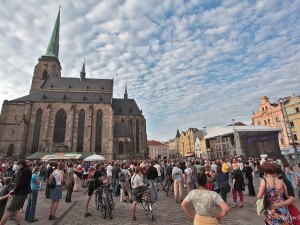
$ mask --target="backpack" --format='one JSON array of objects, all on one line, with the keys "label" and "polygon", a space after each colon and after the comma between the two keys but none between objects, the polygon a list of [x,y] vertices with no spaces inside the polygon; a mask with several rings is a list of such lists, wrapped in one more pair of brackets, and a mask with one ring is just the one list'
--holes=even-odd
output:
[{"label": "backpack", "polygon": [[121,182],[125,182],[126,181],[125,174],[122,172],[120,172],[119,175],[119,181]]},{"label": "backpack", "polygon": [[96,171],[97,170],[93,170],[89,173],[88,178],[90,180],[95,180],[94,175]]}]

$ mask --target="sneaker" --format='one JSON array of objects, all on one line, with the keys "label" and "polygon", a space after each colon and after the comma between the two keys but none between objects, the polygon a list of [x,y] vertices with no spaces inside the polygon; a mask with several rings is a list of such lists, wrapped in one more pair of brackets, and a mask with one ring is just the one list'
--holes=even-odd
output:
[{"label": "sneaker", "polygon": [[34,219],[33,221],[28,221],[28,223],[33,223],[38,221],[38,219]]},{"label": "sneaker", "polygon": [[85,217],[91,216],[93,214],[89,213],[85,213],[84,216]]}]

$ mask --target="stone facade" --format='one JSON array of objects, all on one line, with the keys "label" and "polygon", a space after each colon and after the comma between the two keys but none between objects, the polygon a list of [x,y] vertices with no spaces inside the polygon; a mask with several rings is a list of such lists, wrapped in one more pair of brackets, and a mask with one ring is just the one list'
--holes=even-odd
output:
[{"label": "stone facade", "polygon": [[168,145],[167,159],[175,159],[179,157],[178,144],[178,138],[175,138],[175,139],[167,141],[165,144]]},{"label": "stone facade", "polygon": [[154,160],[155,159],[168,159],[167,155],[168,151],[168,145],[166,145],[157,141],[151,140],[152,141],[148,141],[149,151],[149,158]]},{"label": "stone facade", "polygon": [[285,106],[287,117],[289,124],[290,131],[292,139],[291,138],[290,143],[295,143],[296,146],[299,146],[300,140],[300,96],[295,94],[291,96],[289,100],[285,105]]},{"label": "stone facade", "polygon": [[[46,54],[40,57],[35,67],[30,94],[10,101],[4,100],[0,120],[0,158],[23,158],[37,152],[94,152],[103,156],[107,159],[144,159],[148,154],[146,127],[146,120],[134,99],[129,99],[126,87],[124,98],[118,99],[113,98],[113,91],[114,79],[92,79],[86,78],[84,62],[79,78],[67,78],[61,77],[61,67],[58,57],[58,38],[52,40],[58,33],[60,27],[55,27]],[[55,26],[60,26],[57,21]]]},{"label": "stone facade", "polygon": [[179,150],[180,155],[185,156],[190,156],[193,154],[195,154],[195,142],[197,137],[202,138],[204,137],[204,132],[201,130],[196,129],[198,128],[189,128],[187,132],[181,132],[178,142]]},{"label": "stone facade", "polygon": [[288,137],[287,128],[284,120],[284,116],[283,112],[282,107],[279,101],[276,103],[271,104],[268,97],[264,96],[261,99],[261,103],[260,103],[258,112],[256,113],[253,112],[252,119],[252,125],[261,126],[267,126],[277,128],[283,128],[282,132],[280,132],[278,136],[279,142],[280,147],[288,147],[290,143]]},{"label": "stone facade", "polygon": [[235,150],[232,145],[230,137],[229,136],[227,137],[217,137],[214,141],[215,145],[216,157],[219,158],[224,158],[230,156],[236,156],[237,154]]}]

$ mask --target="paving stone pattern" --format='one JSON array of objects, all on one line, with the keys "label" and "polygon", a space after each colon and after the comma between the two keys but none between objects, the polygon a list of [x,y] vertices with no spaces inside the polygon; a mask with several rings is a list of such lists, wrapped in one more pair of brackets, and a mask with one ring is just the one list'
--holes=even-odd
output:
[{"label": "paving stone pattern", "polygon": [[[70,225],[79,224],[94,224],[92,225],[101,224],[122,224],[143,224],[178,225],[193,224],[192,219],[188,218],[181,208],[179,203],[175,204],[173,195],[166,197],[166,193],[160,190],[158,193],[158,202],[153,207],[154,217],[154,221],[150,221],[150,216],[139,204],[137,208],[136,213],[137,220],[132,222],[131,215],[131,205],[129,202],[121,204],[119,196],[114,198],[116,205],[113,211],[113,219],[103,219],[100,214],[100,211],[95,209],[94,195],[91,200],[89,210],[92,214],[92,216],[85,218],[84,216],[84,204],[87,194],[87,190],[84,189],[79,192],[74,192],[72,197],[73,203],[65,203],[63,199],[60,201],[56,216],[59,217],[56,221],[48,221],[50,202],[52,200],[45,199],[44,192],[39,192],[38,202],[37,206],[36,217],[40,220],[33,224],[37,225],[60,224]],[[221,222],[221,224],[231,225],[264,224],[264,216],[258,216],[256,212],[256,197],[249,197],[246,190],[244,193],[244,208],[231,208],[229,213]],[[227,197],[229,206],[233,205],[232,195],[230,192]],[[255,189],[258,190],[259,182],[259,178],[254,178]],[[22,215],[21,224],[28,224],[24,220],[24,212]],[[300,201],[297,199],[296,206],[300,209]],[[14,224],[14,221],[10,220],[7,224]],[[191,211],[194,211],[192,206],[190,206]],[[62,196],[66,196],[65,190]],[[25,208],[27,203],[25,203],[24,210]]]}]

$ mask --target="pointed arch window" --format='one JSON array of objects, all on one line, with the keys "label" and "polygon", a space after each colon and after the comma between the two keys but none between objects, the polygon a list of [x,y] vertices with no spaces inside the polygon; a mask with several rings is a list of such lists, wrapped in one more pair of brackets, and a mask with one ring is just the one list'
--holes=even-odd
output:
[{"label": "pointed arch window", "polygon": [[47,70],[44,70],[43,73],[42,78],[43,80],[47,79],[48,75]]},{"label": "pointed arch window", "polygon": [[132,137],[132,129],[133,131],[132,123],[132,119],[130,119],[130,134]]},{"label": "pointed arch window", "polygon": [[36,118],[34,128],[33,139],[32,143],[32,147],[31,152],[34,153],[38,151],[39,142],[40,136],[40,131],[42,119],[42,114],[43,112],[41,108],[39,108],[36,113]]},{"label": "pointed arch window", "polygon": [[75,151],[79,152],[83,152],[83,148],[84,132],[85,115],[84,109],[80,110],[79,115],[78,125],[77,140],[77,150]]},{"label": "pointed arch window", "polygon": [[7,155],[7,157],[12,157],[13,156],[14,146],[15,145],[11,144],[8,146]]},{"label": "pointed arch window", "polygon": [[139,146],[139,120],[136,120],[136,153],[139,153],[139,149],[140,151]]},{"label": "pointed arch window", "polygon": [[65,111],[62,109],[61,109],[57,112],[55,122],[54,133],[53,142],[56,143],[63,143],[65,139],[66,121],[67,116],[66,115]]},{"label": "pointed arch window", "polygon": [[97,114],[96,123],[96,137],[95,152],[100,153],[101,153],[101,149],[102,145],[101,147],[102,137],[102,119],[103,115],[101,110],[98,110]]},{"label": "pointed arch window", "polygon": [[119,154],[123,154],[123,142],[121,140],[119,143]]}]

